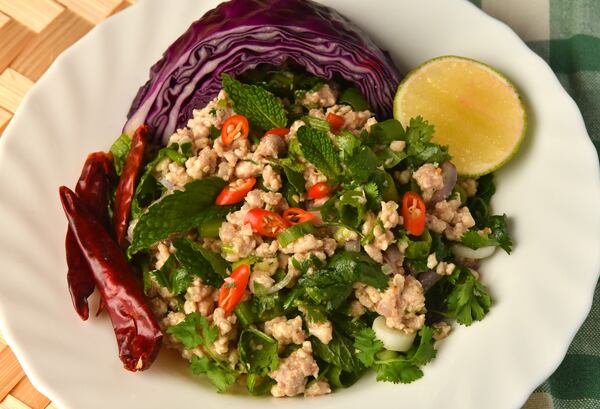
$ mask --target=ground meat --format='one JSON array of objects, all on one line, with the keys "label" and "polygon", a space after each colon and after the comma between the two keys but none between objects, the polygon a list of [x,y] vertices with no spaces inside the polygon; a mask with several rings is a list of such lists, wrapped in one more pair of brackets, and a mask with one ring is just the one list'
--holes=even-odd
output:
[{"label": "ground meat", "polygon": [[380,292],[376,289],[361,283],[355,284],[355,296],[367,309],[375,311],[386,318],[386,324],[391,328],[395,328],[410,333],[414,332],[423,327],[425,320],[425,299],[422,287],[419,281],[415,278],[411,276],[404,276],[400,274],[396,274],[390,281],[390,285],[384,292]]},{"label": "ground meat", "polygon": [[[368,213],[362,227],[362,233],[367,236],[372,234],[373,237],[371,241],[363,246],[368,255],[374,260],[379,263],[383,263],[383,256],[382,251],[385,251],[395,240],[391,228],[397,226],[401,221],[401,217],[398,215],[396,210],[398,206],[394,201],[382,202],[382,209],[377,217],[371,212]],[[387,229],[383,226],[393,226]]]},{"label": "ground meat", "polygon": [[[244,224],[234,223],[227,221],[222,224],[219,230],[219,236],[224,246],[227,246],[228,250],[222,252],[223,257],[229,261],[233,262],[249,256],[257,245],[257,240],[249,224]],[[229,219],[232,214],[227,216]]]},{"label": "ground meat", "polygon": [[316,337],[320,341],[324,344],[328,344],[332,339],[332,324],[330,321],[320,322],[315,322],[310,320],[306,320],[309,334]]},{"label": "ground meat", "polygon": [[363,129],[367,132],[370,133],[371,131],[371,127],[379,122],[377,120],[375,117],[372,117],[368,119],[364,125]]},{"label": "ground meat", "polygon": [[405,149],[406,145],[406,142],[404,141],[399,140],[395,141],[392,141],[390,144],[390,149],[395,152],[401,152]]},{"label": "ground meat", "polygon": [[220,177],[226,181],[230,181],[233,177],[235,169],[235,166],[234,166],[229,163],[225,161],[224,161],[219,164],[216,176]]},{"label": "ground meat", "polygon": [[432,326],[433,332],[433,336],[434,340],[439,341],[446,338],[450,333],[452,329],[452,328],[447,322],[443,321],[438,321],[440,322],[433,323]]},{"label": "ground meat", "polygon": [[328,109],[327,110],[327,114],[332,113],[342,117],[344,120],[344,125],[341,127],[351,131],[359,131],[363,129],[367,123],[367,121],[374,115],[369,111],[358,111],[360,112],[353,111],[351,107],[347,105],[335,105]]},{"label": "ground meat", "polygon": [[319,370],[318,366],[312,355],[312,347],[311,342],[307,341],[303,343],[301,348],[293,352],[288,358],[284,358],[277,369],[268,375],[278,383],[271,388],[271,394],[276,397],[295,396],[304,392],[308,376],[317,377]]},{"label": "ground meat", "polygon": [[400,171],[395,171],[393,175],[396,180],[401,184],[407,184],[410,182],[412,175],[412,171],[407,169],[408,170]]},{"label": "ground meat", "polygon": [[278,191],[282,186],[282,181],[281,177],[279,173],[275,171],[271,165],[265,165],[262,175],[263,177],[263,183],[266,188],[271,191]]},{"label": "ground meat", "polygon": [[284,253],[287,254],[306,253],[323,250],[329,256],[333,255],[337,247],[337,243],[334,239],[330,238],[317,239],[313,234],[307,234],[289,244],[280,250]]},{"label": "ground meat", "polygon": [[149,305],[155,317],[159,318],[163,317],[167,314],[168,310],[168,306],[166,302],[161,298],[160,297],[156,297],[154,298],[150,298],[149,301]]},{"label": "ground meat", "polygon": [[476,195],[477,191],[478,183],[476,180],[471,178],[466,178],[468,179],[461,180],[459,181],[459,185],[464,189],[467,195],[467,197],[473,197]]},{"label": "ground meat", "polygon": [[246,157],[250,149],[250,145],[247,139],[240,138],[234,139],[232,143],[228,145],[224,144],[221,138],[217,138],[214,142],[213,147],[214,152],[216,153],[218,157],[223,159],[229,163],[234,165],[240,160]]},{"label": "ground meat", "polygon": [[365,306],[359,301],[357,300],[353,300],[350,305],[350,315],[353,317],[359,317],[365,314],[366,310]]},{"label": "ground meat", "polygon": [[186,143],[192,143],[192,132],[187,128],[181,128],[183,129],[178,129],[175,133],[170,136],[168,144],[169,146],[176,143],[181,146],[182,145]]},{"label": "ground meat", "polygon": [[187,174],[194,179],[199,179],[215,174],[217,163],[217,154],[213,150],[208,147],[206,147],[199,152],[197,156],[193,156],[186,160],[185,165]]},{"label": "ground meat", "polygon": [[467,230],[476,224],[467,206],[460,208],[461,203],[458,199],[448,201],[444,200],[436,203],[433,209],[426,216],[427,225],[429,229],[437,233],[444,234],[449,240],[458,241]]},{"label": "ground meat", "polygon": [[327,84],[325,84],[320,88],[316,91],[312,92],[306,92],[304,96],[300,102],[303,106],[310,108],[323,108],[332,106],[336,103],[337,97],[337,92],[333,89]]},{"label": "ground meat", "polygon": [[184,313],[189,314],[194,312],[198,312],[203,316],[207,317],[213,312],[215,305],[215,300],[217,297],[218,290],[210,286],[204,284],[200,278],[195,278],[191,285],[187,289],[185,294]]},{"label": "ground meat", "polygon": [[159,270],[173,253],[175,252],[175,248],[167,241],[160,241],[156,246],[154,254],[156,260],[155,263],[155,269]]},{"label": "ground meat", "polygon": [[436,253],[432,253],[428,256],[427,261],[427,268],[432,269],[436,267],[438,263],[436,255]]},{"label": "ground meat", "polygon": [[303,174],[305,181],[305,188],[308,189],[312,186],[320,182],[327,182],[327,177],[320,172],[313,164],[307,163],[304,168]]},{"label": "ground meat", "polygon": [[234,314],[228,314],[221,308],[216,308],[212,317],[213,323],[218,329],[219,336],[213,345],[214,352],[222,356],[226,356],[230,349],[230,342],[236,340],[238,331],[237,324],[237,316]]},{"label": "ground meat", "polygon": [[265,322],[264,327],[265,333],[271,336],[278,341],[279,345],[283,346],[291,344],[302,344],[306,337],[306,335],[302,328],[302,318],[299,316],[288,320],[284,315]]},{"label": "ground meat", "polygon": [[274,240],[269,243],[270,242],[264,242],[259,245],[255,250],[257,256],[260,257],[271,257],[275,256],[280,247],[279,246],[279,242],[276,240]]},{"label": "ground meat", "polygon": [[188,121],[187,126],[192,132],[194,146],[197,151],[211,145],[211,141],[209,136],[211,126],[220,129],[227,118],[229,118],[233,113],[229,103],[228,94],[222,89],[218,96],[207,104],[204,108],[193,111],[193,117]]},{"label": "ground meat", "polygon": [[422,197],[425,202],[429,202],[435,192],[443,188],[443,180],[442,169],[431,164],[425,164],[416,170],[412,176],[416,181],[420,188],[422,193]]},{"label": "ground meat", "polygon": [[304,392],[304,397],[313,397],[331,393],[331,389],[330,386],[326,380],[320,380],[309,385]]},{"label": "ground meat", "polygon": [[185,167],[174,162],[170,162],[168,165],[168,171],[164,177],[167,182],[171,184],[175,188],[183,188],[185,185],[193,180],[187,173]]},{"label": "ground meat", "polygon": [[437,263],[436,272],[439,275],[451,275],[454,271],[456,267],[456,264],[443,261],[438,264]]},{"label": "ground meat", "polygon": [[286,148],[286,144],[284,139],[280,136],[271,134],[268,134],[261,139],[254,153],[254,157],[253,157],[255,161],[260,161],[267,158],[278,158],[278,154],[285,152]]},{"label": "ground meat", "polygon": [[235,176],[239,178],[246,178],[258,176],[262,172],[264,165],[257,163],[250,159],[247,160],[243,160],[239,161],[235,167]]}]

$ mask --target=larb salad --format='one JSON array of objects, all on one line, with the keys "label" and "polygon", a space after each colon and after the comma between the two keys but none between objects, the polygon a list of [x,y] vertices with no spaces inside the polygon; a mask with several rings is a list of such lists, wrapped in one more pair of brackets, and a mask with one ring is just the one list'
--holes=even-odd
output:
[{"label": "larb salad", "polygon": [[[68,281],[74,305],[82,320],[89,317],[88,297],[98,288],[102,309],[110,315],[125,368],[134,371],[148,369],[162,345],[177,351],[188,361],[192,374],[206,376],[220,393],[241,384],[253,395],[292,396],[318,396],[349,386],[372,369],[380,382],[409,383],[423,376],[422,368],[436,356],[436,344],[449,335],[455,323],[468,326],[484,317],[493,303],[487,288],[480,280],[479,260],[491,255],[498,246],[510,254],[512,247],[505,215],[493,215],[489,204],[495,189],[492,173],[479,178],[459,177],[447,148],[432,142],[436,125],[417,115],[405,126],[390,116],[397,73],[386,54],[374,46],[366,36],[335,11],[305,0],[278,0],[250,1],[233,0],[208,13],[190,29],[197,37],[184,34],[153,69],[151,80],[137,95],[125,130],[108,151],[89,154],[75,192],[61,186],[60,194],[69,223],[67,238]],[[211,41],[216,59],[220,56],[213,35],[230,47],[240,39],[240,25],[276,49],[289,42],[281,60],[269,61],[270,56],[253,55],[246,69],[235,63],[204,78],[184,70],[185,65],[167,68],[175,54],[196,53],[196,73],[202,72],[204,62],[199,61],[202,40]],[[317,70],[306,59],[294,58],[301,34],[285,16],[302,8],[323,39],[338,28],[337,41],[348,50],[367,46],[371,72],[365,78],[381,78],[382,70],[395,73],[378,82],[352,80],[365,68],[357,58],[337,71],[328,50],[312,49],[305,54],[325,65]],[[237,26],[214,28],[216,16],[238,17]],[[171,79],[185,77],[197,83],[185,89]],[[249,20],[241,13],[250,3],[259,9]],[[283,16],[277,29],[269,25],[272,17]],[[195,88],[198,93],[183,98],[180,94]]]}]

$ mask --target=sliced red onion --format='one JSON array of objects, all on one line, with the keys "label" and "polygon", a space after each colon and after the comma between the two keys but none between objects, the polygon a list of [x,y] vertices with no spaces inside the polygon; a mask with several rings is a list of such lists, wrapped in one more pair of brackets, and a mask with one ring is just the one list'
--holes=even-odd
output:
[{"label": "sliced red onion", "polygon": [[268,294],[272,294],[277,292],[281,290],[287,286],[292,280],[295,276],[295,270],[289,267],[286,276],[280,281],[271,287],[266,290],[267,295]]},{"label": "sliced red onion", "polygon": [[383,253],[383,257],[386,264],[390,266],[392,274],[402,273],[402,269],[404,257],[399,250],[397,245],[393,244]]},{"label": "sliced red onion", "polygon": [[419,277],[417,277],[421,284],[425,292],[427,291],[437,283],[442,277],[442,276],[438,274],[433,270],[429,270],[427,271],[422,273],[417,276]]},{"label": "sliced red onion", "polygon": [[348,240],[344,245],[344,249],[347,251],[355,252],[359,252],[360,250],[360,242],[357,240]]},{"label": "sliced red onion", "polygon": [[457,180],[457,171],[455,166],[451,162],[447,161],[441,165],[443,181],[443,185],[442,189],[437,191],[434,193],[430,202],[432,204],[439,202],[446,199],[450,195],[454,188],[456,184]]}]

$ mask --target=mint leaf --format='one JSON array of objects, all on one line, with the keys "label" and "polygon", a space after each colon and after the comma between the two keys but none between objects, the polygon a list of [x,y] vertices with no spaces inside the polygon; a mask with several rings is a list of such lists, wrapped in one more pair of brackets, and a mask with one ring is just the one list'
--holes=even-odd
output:
[{"label": "mint leaf", "polygon": [[[512,250],[512,241],[508,233],[507,219],[505,214],[501,216],[489,216],[484,222],[480,224],[480,228],[476,229],[471,229],[464,234],[461,239],[461,243],[466,246],[473,249],[489,246],[499,246],[509,254]],[[487,228],[491,232],[485,232]],[[479,230],[483,230],[485,231],[480,233]]]},{"label": "mint leaf", "polygon": [[278,344],[276,340],[255,328],[249,327],[241,333],[238,344],[238,349],[240,356],[240,361],[247,369],[249,373],[261,375],[265,375],[269,372],[276,369],[279,363],[278,350]]},{"label": "mint leaf", "polygon": [[354,372],[361,371],[363,368],[361,361],[356,356],[354,352],[354,347],[352,341],[347,337],[336,330],[334,330],[333,338],[328,344],[324,344],[316,338],[312,337],[311,342],[313,346],[313,350],[315,355],[324,361],[328,363],[336,366],[347,372]]},{"label": "mint leaf", "polygon": [[[464,270],[466,277],[457,283],[455,287],[449,295],[447,299],[448,316],[455,318],[461,324],[468,326],[477,321],[482,320],[491,307],[492,301],[486,287],[478,281],[475,278],[468,270]],[[459,267],[459,271],[454,273],[450,278],[456,274],[463,275],[463,269]]]},{"label": "mint leaf", "polygon": [[196,375],[206,374],[211,383],[214,385],[219,393],[225,392],[229,386],[233,385],[237,379],[237,375],[235,371],[227,367],[223,364],[219,362],[215,362],[206,357],[200,357],[194,354],[191,361],[190,368],[193,374]]},{"label": "mint leaf", "polygon": [[233,103],[235,112],[247,117],[251,124],[264,130],[268,130],[274,128],[281,128],[287,126],[287,118],[285,109],[282,104],[273,94],[261,87],[254,85],[243,84],[226,74],[222,74],[222,83],[223,87],[228,94]]},{"label": "mint leaf", "polygon": [[132,255],[143,249],[147,248],[158,241],[164,239],[177,232],[184,232],[197,227],[201,224],[208,210],[212,205],[216,197],[226,184],[221,178],[211,177],[194,181],[186,185],[184,191],[177,191],[150,206],[146,213],[142,214],[134,230],[132,243],[128,250],[128,256]]},{"label": "mint leaf", "polygon": [[179,237],[173,241],[173,245],[177,250],[173,256],[178,260],[188,273],[194,276],[200,277],[204,283],[213,287],[218,288],[223,284],[223,280],[227,275],[227,271],[230,267],[229,263],[224,260],[221,256],[203,247],[187,238]]},{"label": "mint leaf", "polygon": [[124,133],[110,146],[110,151],[112,154],[116,173],[119,177],[121,175],[124,165],[130,149],[131,141],[131,137]]},{"label": "mint leaf", "polygon": [[371,367],[375,362],[376,358],[376,354],[384,349],[383,342],[376,338],[374,330],[371,328],[363,328],[356,336],[354,340],[354,348],[359,351],[356,354],[357,358],[367,367]]},{"label": "mint leaf", "polygon": [[434,126],[430,124],[420,116],[410,119],[409,127],[406,130],[406,140],[407,144],[406,151],[408,164],[415,169],[426,163],[441,163],[450,159],[447,147],[430,142],[434,134]]},{"label": "mint leaf", "polygon": [[297,133],[297,138],[301,145],[301,151],[306,160],[313,164],[319,170],[330,180],[335,180],[342,171],[339,155],[337,149],[327,134],[316,129],[305,126],[302,126]]}]

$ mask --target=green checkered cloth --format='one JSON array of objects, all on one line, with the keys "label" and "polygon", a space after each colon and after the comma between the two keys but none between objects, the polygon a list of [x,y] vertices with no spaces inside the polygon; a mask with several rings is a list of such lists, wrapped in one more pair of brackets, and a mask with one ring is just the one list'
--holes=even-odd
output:
[{"label": "green checkered cloth", "polygon": [[[531,48],[549,63],[564,87],[577,103],[582,113],[590,136],[600,154],[600,0],[470,0],[484,11],[511,26]],[[600,409],[600,281],[596,286],[593,306],[590,314],[572,342],[565,358],[555,373],[532,394],[523,409]]]}]

